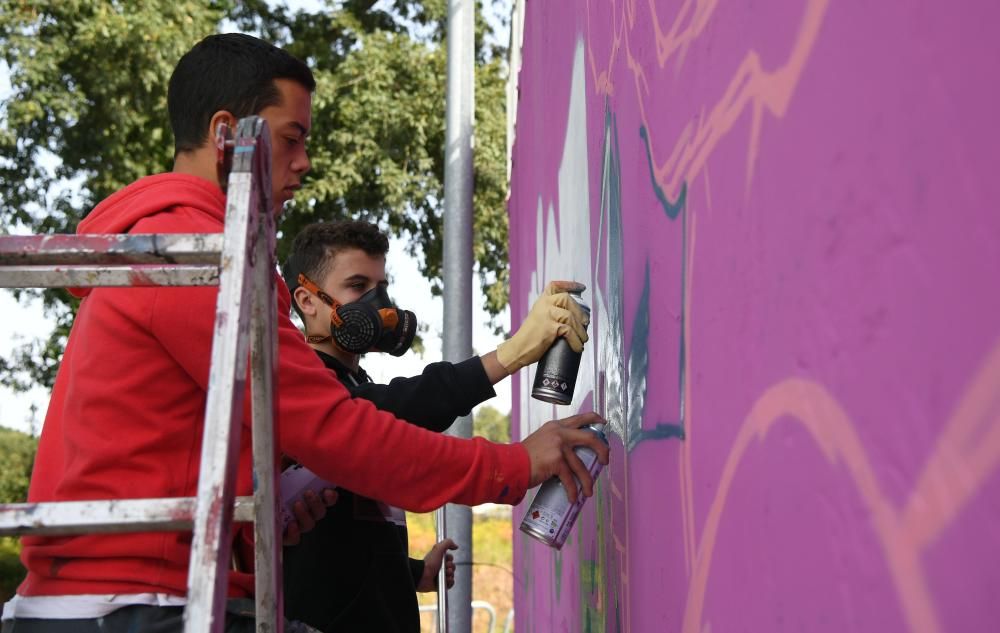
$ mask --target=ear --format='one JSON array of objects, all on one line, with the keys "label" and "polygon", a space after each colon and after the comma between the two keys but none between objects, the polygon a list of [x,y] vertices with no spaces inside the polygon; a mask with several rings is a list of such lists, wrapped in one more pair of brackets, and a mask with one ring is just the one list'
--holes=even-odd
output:
[{"label": "ear", "polygon": [[207,138],[210,145],[214,144],[216,136],[216,129],[220,123],[226,123],[235,135],[236,121],[236,117],[230,112],[225,110],[221,110],[214,113],[210,121],[207,133]]},{"label": "ear", "polygon": [[304,288],[300,286],[295,289],[292,299],[297,304],[303,315],[310,316],[315,316],[317,312],[317,304],[318,300],[314,295]]}]

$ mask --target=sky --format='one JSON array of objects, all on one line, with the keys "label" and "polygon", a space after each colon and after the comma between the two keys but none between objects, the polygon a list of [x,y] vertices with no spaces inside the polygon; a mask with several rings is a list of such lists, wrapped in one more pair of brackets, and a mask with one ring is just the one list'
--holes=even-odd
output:
[{"label": "sky", "polygon": [[[429,284],[419,271],[419,263],[405,253],[405,244],[400,240],[392,240],[387,261],[391,295],[399,307],[412,310],[421,324],[426,324],[427,328],[422,333],[426,350],[421,356],[411,351],[398,358],[382,354],[368,354],[361,364],[377,382],[387,382],[394,377],[418,374],[426,364],[442,360],[441,344],[443,315],[443,303],[440,297],[432,297]],[[0,355],[7,357],[15,347],[36,338],[47,337],[53,325],[43,315],[40,302],[18,303],[8,291],[0,290]],[[23,395],[0,386],[0,425],[36,434],[40,431],[48,400],[48,391],[39,387]],[[483,308],[484,299],[477,278],[473,278],[473,351],[478,354],[484,354],[494,349],[503,339],[493,334],[488,315]],[[507,378],[496,386],[497,397],[485,403],[507,413],[511,407],[511,379]],[[286,3],[290,8],[314,11],[325,5],[321,0],[298,0]],[[0,64],[0,99],[6,99],[10,93],[9,73],[6,65]],[[509,313],[504,313],[499,322],[505,329],[509,328]]]}]

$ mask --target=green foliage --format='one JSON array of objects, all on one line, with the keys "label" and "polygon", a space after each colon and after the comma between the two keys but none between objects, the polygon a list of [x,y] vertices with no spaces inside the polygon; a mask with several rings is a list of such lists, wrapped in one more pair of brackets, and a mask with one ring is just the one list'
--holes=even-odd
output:
[{"label": "green foliage", "polygon": [[[111,3],[98,0],[50,0],[46,1],[0,0],[0,50],[10,69],[14,94],[2,110],[2,208],[0,214],[6,226],[14,220],[41,232],[73,230],[83,210],[133,180],[150,173],[169,169],[172,163],[172,144],[166,109],[166,85],[175,62],[200,38],[215,31],[223,14],[219,7],[200,1],[157,0]],[[58,185],[60,180],[83,178],[83,186],[70,192]],[[49,154],[61,160],[52,170],[42,165]],[[54,200],[48,197],[55,189],[58,193]]]},{"label": "green foliage", "polygon": [[29,481],[37,447],[37,440],[32,436],[10,429],[0,427],[0,503],[14,503],[26,501]]},{"label": "green foliage", "polygon": [[[11,503],[24,502],[27,498],[28,487],[35,454],[37,447],[37,440],[29,435],[0,427],[0,503]],[[8,537],[0,537],[0,603],[7,601],[23,578],[25,572],[18,558],[20,550],[19,543],[16,539]]]},{"label": "green foliage", "polygon": [[[79,299],[63,289],[47,289],[39,293],[45,312],[55,323],[53,330],[46,339],[32,341],[14,349],[10,359],[0,358],[0,383],[17,391],[28,391],[35,383],[50,387],[54,382],[62,354],[66,344]],[[21,301],[28,301],[37,294],[31,291],[20,291]]]},{"label": "green foliage", "polygon": [[23,579],[26,572],[19,559],[20,549],[19,541],[12,537],[0,537],[0,604],[9,600],[15,592],[17,587]]},{"label": "green foliage", "polygon": [[[0,106],[0,226],[38,233],[72,232],[86,211],[109,194],[141,176],[171,169],[172,141],[166,110],[166,86],[174,64],[195,42],[224,26],[258,34],[308,61],[317,78],[310,146],[313,167],[300,193],[283,215],[281,235],[292,236],[309,221],[364,217],[405,238],[436,293],[441,283],[446,55],[444,40],[446,0],[396,0],[385,10],[373,10],[374,0],[344,0],[319,13],[294,12],[263,0],[120,0],[0,0],[0,55],[10,69],[13,95]],[[507,221],[504,202],[506,183],[503,49],[489,44],[490,29],[478,11],[477,29],[475,199],[474,255],[490,313],[497,315],[507,303]],[[39,293],[58,328],[48,340],[31,343],[0,363],[0,381],[16,388],[52,383],[76,305],[63,290]],[[279,242],[279,258],[284,256],[290,240]]]},{"label": "green foliage", "polygon": [[[71,233],[87,209],[115,190],[144,175],[169,169],[172,163],[172,141],[166,109],[166,88],[171,70],[181,55],[202,37],[215,31],[224,12],[214,3],[169,0],[111,3],[95,0],[50,0],[46,1],[0,0],[0,55],[9,68],[13,94],[0,108],[0,228],[20,227],[35,233]],[[35,341],[16,350],[10,359],[0,359],[0,377],[5,385],[20,389],[52,384],[78,302],[63,290],[20,293],[29,296],[41,295],[46,312],[57,324],[47,341]]]},{"label": "green foliage", "polygon": [[492,406],[483,405],[476,414],[473,421],[473,435],[484,437],[494,442],[505,443],[509,443],[511,436],[511,419],[509,414],[504,414]]},{"label": "green foliage", "polygon": [[[443,227],[446,52],[443,36],[448,7],[443,0],[434,0],[422,3],[397,1],[394,14],[368,10],[372,2],[345,3],[342,11],[322,16],[303,14],[283,23],[289,31],[289,51],[312,62],[317,81],[310,149],[315,173],[282,219],[281,234],[291,236],[310,221],[363,217],[388,228],[392,233],[409,237],[409,253],[421,260],[423,272],[432,283],[432,292],[440,293]],[[474,252],[489,312],[496,315],[507,303],[507,245],[504,69],[495,50],[483,43],[488,28],[481,18],[477,24],[479,46],[475,88],[477,105],[474,212]],[[286,239],[279,246],[281,258],[290,245]]]}]

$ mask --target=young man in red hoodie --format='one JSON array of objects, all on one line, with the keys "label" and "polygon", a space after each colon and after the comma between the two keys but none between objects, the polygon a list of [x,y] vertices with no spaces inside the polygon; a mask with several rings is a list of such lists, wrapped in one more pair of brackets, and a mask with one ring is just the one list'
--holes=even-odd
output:
[{"label": "young man in red hoodie", "polygon": [[[196,492],[217,290],[209,288],[99,288],[85,293],[71,332],[50,401],[32,477],[29,502],[193,496]],[[590,445],[606,462],[607,449],[579,426],[603,420],[593,413],[548,423],[520,443],[508,445],[443,436],[405,423],[363,401],[354,400],[308,346],[291,320],[289,291],[277,276],[279,325],[279,449],[320,476],[356,492],[412,511],[428,511],[447,503],[518,503],[528,488],[556,475],[575,493],[574,474],[590,495],[593,481],[571,450],[574,445]],[[100,203],[77,228],[80,233],[219,233],[223,228],[225,198],[218,181],[211,133],[218,124],[256,113],[268,121],[272,144],[272,187],[276,213],[293,195],[310,166],[304,143],[311,124],[311,93],[316,85],[307,66],[284,51],[247,35],[230,34],[206,37],[180,60],[170,80],[168,102],[176,149],[173,172],[141,179]],[[22,559],[29,574],[3,612],[3,633],[119,631],[143,630],[180,631],[192,536],[186,532],[23,538]],[[246,411],[235,494],[252,493],[249,417]],[[253,592],[253,574],[229,573],[229,595],[247,599]],[[513,339],[507,352],[515,366],[538,360],[540,351]],[[253,617],[234,615],[226,621],[232,631],[253,631]],[[569,324],[552,322],[551,338],[568,333]]]}]

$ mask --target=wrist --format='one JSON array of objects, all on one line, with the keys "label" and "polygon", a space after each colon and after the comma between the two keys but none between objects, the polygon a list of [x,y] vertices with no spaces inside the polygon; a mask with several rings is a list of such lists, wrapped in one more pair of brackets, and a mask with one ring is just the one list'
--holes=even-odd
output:
[{"label": "wrist", "polygon": [[508,375],[516,372],[519,368],[516,364],[517,359],[516,344],[513,337],[504,341],[498,345],[494,353],[498,363]]},{"label": "wrist", "polygon": [[480,357],[482,364],[484,370],[490,383],[494,385],[500,381],[513,373],[501,363],[498,357],[498,351],[494,351]]}]

